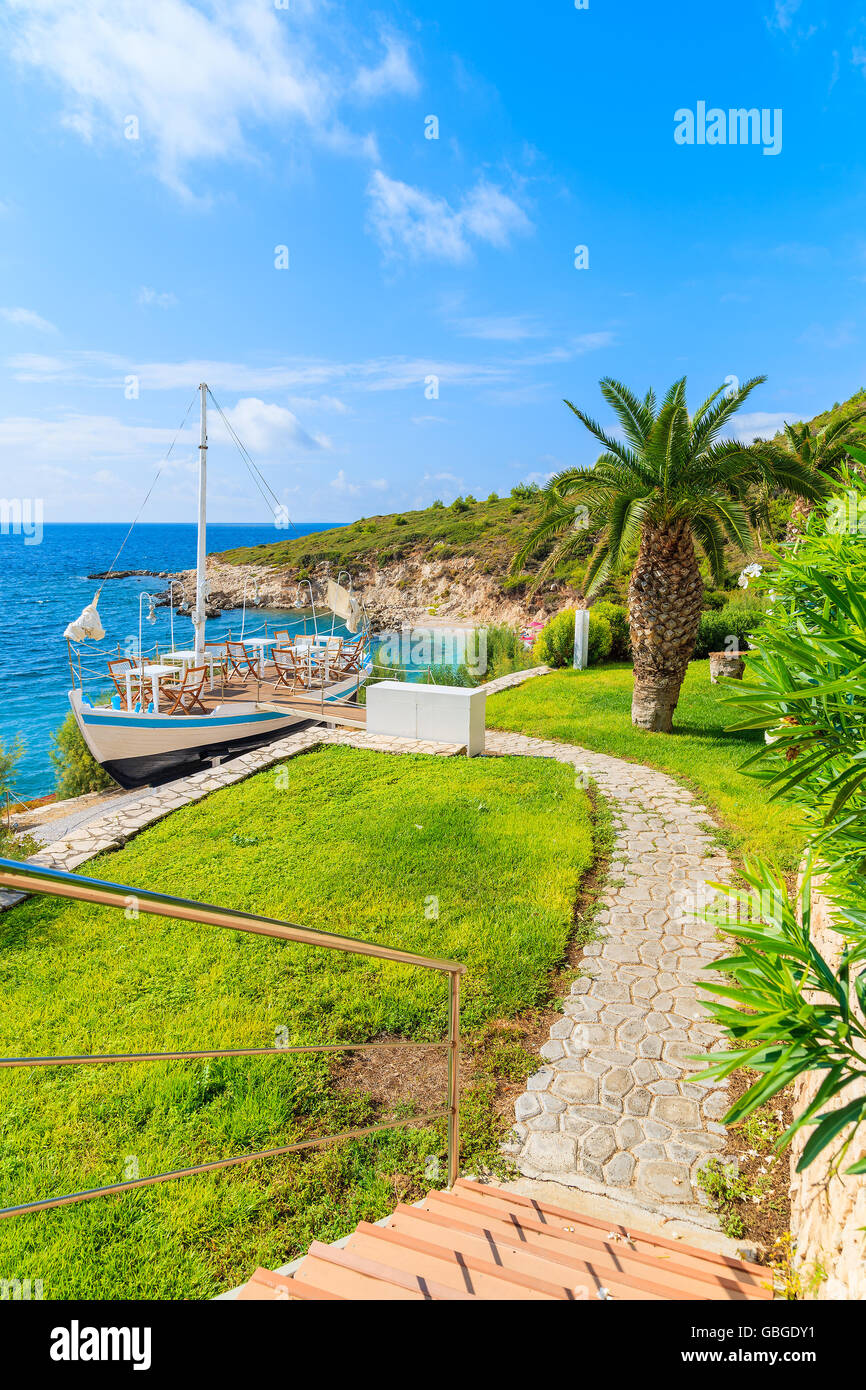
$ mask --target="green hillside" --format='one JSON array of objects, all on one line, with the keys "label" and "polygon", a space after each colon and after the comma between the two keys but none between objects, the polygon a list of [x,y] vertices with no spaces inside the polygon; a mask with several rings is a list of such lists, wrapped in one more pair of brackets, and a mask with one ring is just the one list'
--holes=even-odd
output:
[{"label": "green hillside", "polygon": [[334,567],[356,568],[370,562],[393,563],[411,554],[443,560],[453,557],[473,558],[482,572],[503,572],[540,511],[540,492],[533,488],[516,488],[509,498],[499,498],[494,494],[484,502],[471,497],[459,498],[448,507],[439,503],[423,510],[363,518],[345,526],[305,536],[225,552],[217,558],[232,564],[268,564],[302,571],[325,559]]},{"label": "green hillside", "polygon": [[[373,562],[387,565],[405,558],[446,560],[452,557],[472,558],[480,572],[500,574],[504,590],[524,587],[520,578],[506,578],[514,553],[539,515],[543,495],[536,486],[518,485],[506,499],[493,494],[483,502],[471,496],[457,499],[447,507],[440,502],[422,510],[361,518],[348,525],[301,537],[291,537],[269,544],[228,550],[216,557],[230,564],[257,564],[284,567],[304,577],[318,562],[328,560],[333,568],[355,570]],[[846,403],[838,403],[809,422],[813,431],[854,415],[866,402],[866,389],[860,389]],[[768,532],[763,532],[756,553],[762,553],[766,540],[782,538],[791,510],[791,498],[781,496],[772,500]],[[739,553],[731,561],[740,569]],[[587,551],[592,547],[592,536],[587,535]],[[538,554],[531,568],[536,568],[542,557]],[[569,577],[574,578],[575,567],[570,568]],[[557,580],[567,577],[557,572]]]}]

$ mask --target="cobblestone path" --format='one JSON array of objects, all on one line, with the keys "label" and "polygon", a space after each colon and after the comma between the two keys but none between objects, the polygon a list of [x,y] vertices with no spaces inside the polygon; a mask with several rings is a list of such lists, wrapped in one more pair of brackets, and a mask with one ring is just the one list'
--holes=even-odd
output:
[{"label": "cobblestone path", "polygon": [[697,982],[712,983],[705,965],[727,951],[711,927],[694,916],[697,906],[714,896],[707,883],[729,881],[732,865],[704,828],[710,815],[683,787],[661,772],[571,745],[487,730],[487,753],[556,758],[593,779],[612,806],[616,838],[609,878],[598,917],[600,939],[584,948],[583,977],[576,980],[541,1052],[544,1061],[517,1102],[514,1141],[507,1149],[523,1174],[606,1195],[664,1215],[686,1217],[715,1226],[695,1179],[706,1159],[725,1150],[725,1129],[719,1122],[730,1104],[724,1083],[695,1082],[692,1074],[702,1068],[690,1056],[712,1049],[722,1035],[701,1006]]}]

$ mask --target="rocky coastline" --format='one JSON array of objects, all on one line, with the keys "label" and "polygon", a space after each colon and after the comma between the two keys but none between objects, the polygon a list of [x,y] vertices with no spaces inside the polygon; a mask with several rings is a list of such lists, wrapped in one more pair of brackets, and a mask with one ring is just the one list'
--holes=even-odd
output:
[{"label": "rocky coastline", "polygon": [[[382,566],[374,562],[352,574],[355,593],[365,605],[375,631],[390,630],[408,625],[425,626],[504,624],[520,628],[537,621],[542,623],[565,606],[579,604],[579,595],[559,582],[546,584],[535,594],[504,590],[500,574],[480,572],[473,559],[459,557],[434,561],[422,557],[408,557]],[[208,593],[207,617],[241,608],[246,600],[246,608],[289,609],[305,605],[311,591],[315,604],[325,606],[326,581],[333,575],[327,561],[313,567],[299,585],[298,571],[288,567],[257,564],[229,564],[212,554],[207,561]],[[152,577],[174,582],[155,597],[158,606],[193,606],[195,597],[195,570],[175,572],[120,571],[110,577]],[[93,579],[104,579],[106,575],[92,575]]]}]

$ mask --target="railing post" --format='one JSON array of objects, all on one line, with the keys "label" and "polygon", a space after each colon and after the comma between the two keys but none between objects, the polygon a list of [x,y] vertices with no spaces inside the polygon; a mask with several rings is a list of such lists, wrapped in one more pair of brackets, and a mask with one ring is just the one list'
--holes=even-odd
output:
[{"label": "railing post", "polygon": [[451,970],[450,976],[449,1045],[448,1078],[448,1101],[449,1107],[448,1130],[448,1186],[452,1188],[458,1176],[460,1139],[459,1114],[459,1001],[460,974],[455,970]]}]

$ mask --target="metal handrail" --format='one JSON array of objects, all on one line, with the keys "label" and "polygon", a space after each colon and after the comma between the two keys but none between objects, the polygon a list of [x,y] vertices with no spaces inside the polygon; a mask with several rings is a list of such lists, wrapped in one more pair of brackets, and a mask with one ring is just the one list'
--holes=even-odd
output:
[{"label": "metal handrail", "polygon": [[426,956],[232,909],[221,908],[157,892],[81,876],[50,867],[0,858],[0,887],[126,909],[133,907],[156,915],[272,937],[276,939],[379,958],[449,974],[449,1031],[447,1041],[436,1043],[401,1041],[382,1043],[352,1043],[263,1048],[237,1048],[179,1052],[7,1058],[0,1059],[0,1067],[35,1067],[201,1059],[222,1056],[260,1056],[304,1053],[393,1049],[405,1046],[448,1049],[448,1094],[446,1107],[419,1117],[407,1117],[252,1154],[240,1155],[71,1194],[0,1209],[0,1218],[59,1206],[243,1163],[316,1148],[343,1138],[358,1137],[397,1127],[424,1124],[443,1117],[448,1119],[448,1184],[453,1186],[458,1174],[459,1144],[459,981],[466,968],[462,963]]}]

